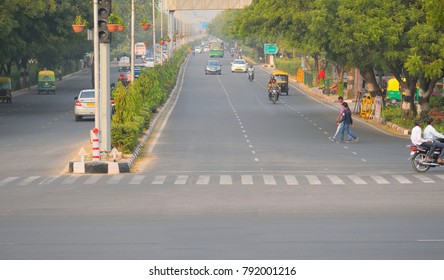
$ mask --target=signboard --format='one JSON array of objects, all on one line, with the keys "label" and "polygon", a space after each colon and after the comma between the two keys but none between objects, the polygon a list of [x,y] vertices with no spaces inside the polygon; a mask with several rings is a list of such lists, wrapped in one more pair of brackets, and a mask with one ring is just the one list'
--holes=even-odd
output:
[{"label": "signboard", "polygon": [[277,44],[264,44],[264,53],[267,54],[275,55],[278,51],[278,47]]},{"label": "signboard", "polygon": [[208,22],[201,22],[201,29],[207,29]]},{"label": "signboard", "polygon": [[374,99],[374,106],[375,106],[374,110],[374,114],[376,119],[380,119],[381,115],[382,103],[382,97],[380,96],[376,96]]}]

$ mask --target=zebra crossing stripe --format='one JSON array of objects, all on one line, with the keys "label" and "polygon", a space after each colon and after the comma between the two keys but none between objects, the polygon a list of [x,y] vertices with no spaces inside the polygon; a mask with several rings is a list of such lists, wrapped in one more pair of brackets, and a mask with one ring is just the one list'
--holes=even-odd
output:
[{"label": "zebra crossing stripe", "polygon": [[5,179],[1,181],[0,182],[0,186],[3,186],[19,178],[20,177],[9,177]]},{"label": "zebra crossing stripe", "polygon": [[125,175],[114,175],[108,180],[107,184],[109,184],[114,185],[119,183],[121,179],[122,180],[124,176]]},{"label": "zebra crossing stripe", "polygon": [[64,184],[71,184],[75,182],[75,181],[81,177],[81,175],[72,175],[68,177],[61,183]]},{"label": "zebra crossing stripe", "polygon": [[199,185],[208,185],[210,181],[210,175],[200,175],[197,180],[196,184]]},{"label": "zebra crossing stripe", "polygon": [[320,185],[321,183],[321,182],[318,177],[319,176],[311,175],[306,175],[306,177],[310,185]]},{"label": "zebra crossing stripe", "polygon": [[102,175],[93,175],[87,179],[84,183],[85,184],[94,184],[98,181],[104,176]]},{"label": "zebra crossing stripe", "polygon": [[265,184],[268,185],[276,185],[276,182],[274,176],[270,175],[263,175],[263,179]]},{"label": "zebra crossing stripe", "polygon": [[444,175],[434,175],[437,177],[442,180],[444,180]]},{"label": "zebra crossing stripe", "polygon": [[347,177],[351,180],[356,184],[358,184],[362,185],[367,184],[367,182],[363,180],[363,179],[358,176],[354,175],[348,175]]},{"label": "zebra crossing stripe", "polygon": [[389,183],[386,179],[381,176],[377,175],[371,176],[371,178],[378,184],[389,184]]},{"label": "zebra crossing stripe", "polygon": [[232,177],[229,175],[220,175],[220,181],[219,179],[220,185],[232,185]]},{"label": "zebra crossing stripe", "polygon": [[165,180],[166,180],[166,176],[162,175],[160,176],[156,176],[153,181],[152,184],[155,185],[160,185],[164,184]]},{"label": "zebra crossing stripe", "polygon": [[38,179],[39,178],[41,177],[39,176],[30,176],[19,183],[20,186],[25,186]]},{"label": "zebra crossing stripe", "polygon": [[253,183],[253,179],[252,175],[241,175],[241,179],[242,185],[252,185]]},{"label": "zebra crossing stripe", "polygon": [[332,175],[327,175],[327,176],[331,182],[335,185],[343,185],[346,183],[340,178],[338,177],[340,176]]},{"label": "zebra crossing stripe", "polygon": [[46,178],[39,183],[39,185],[48,185],[52,183],[57,179],[62,176],[60,175],[52,175],[54,176],[50,176]]},{"label": "zebra crossing stripe", "polygon": [[426,175],[412,175],[415,177],[420,180],[424,183],[435,183],[435,181],[430,178],[425,176]]},{"label": "zebra crossing stripe", "polygon": [[412,184],[412,182],[408,179],[405,177],[401,175],[392,175],[392,177],[400,183],[403,184]]},{"label": "zebra crossing stripe", "polygon": [[177,177],[174,184],[177,185],[185,185],[187,183],[189,176],[187,175],[181,175],[177,176]]},{"label": "zebra crossing stripe", "polygon": [[130,184],[141,184],[141,183],[145,177],[144,175],[135,175],[129,183]]},{"label": "zebra crossing stripe", "polygon": [[297,178],[295,176],[291,175],[285,175],[284,178],[288,186],[289,185],[297,185],[299,184]]}]

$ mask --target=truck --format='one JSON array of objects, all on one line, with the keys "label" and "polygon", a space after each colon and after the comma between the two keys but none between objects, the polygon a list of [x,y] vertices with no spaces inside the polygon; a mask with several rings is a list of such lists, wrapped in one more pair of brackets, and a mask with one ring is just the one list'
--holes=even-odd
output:
[{"label": "truck", "polygon": [[145,55],[146,55],[146,48],[144,43],[142,42],[140,42],[135,44],[135,54],[136,58],[141,57]]},{"label": "truck", "polygon": [[130,58],[126,56],[122,56],[119,60],[117,64],[119,73],[120,72],[125,72],[130,70]]}]

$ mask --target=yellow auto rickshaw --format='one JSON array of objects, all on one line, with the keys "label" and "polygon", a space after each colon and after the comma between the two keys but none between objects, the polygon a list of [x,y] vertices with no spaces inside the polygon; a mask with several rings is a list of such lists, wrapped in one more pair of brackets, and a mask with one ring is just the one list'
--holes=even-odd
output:
[{"label": "yellow auto rickshaw", "polygon": [[8,77],[0,77],[0,101],[1,99],[3,103],[12,103],[12,93],[11,89],[12,87],[11,83],[11,79]]},{"label": "yellow auto rickshaw", "polygon": [[55,75],[54,71],[48,70],[43,70],[38,72],[38,94],[43,93],[41,92],[51,93],[51,91],[54,95],[56,91],[55,80]]},{"label": "yellow auto rickshaw", "polygon": [[288,73],[281,71],[275,70],[272,74],[276,80],[279,85],[281,89],[281,93],[283,93],[285,92],[287,96],[289,93],[289,77]]}]

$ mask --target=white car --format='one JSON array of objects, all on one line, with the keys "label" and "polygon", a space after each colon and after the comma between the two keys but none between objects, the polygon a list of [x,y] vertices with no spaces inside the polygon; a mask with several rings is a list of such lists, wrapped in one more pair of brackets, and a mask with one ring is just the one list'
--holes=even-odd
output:
[{"label": "white car", "polygon": [[235,59],[231,64],[231,71],[234,72],[242,72],[246,73],[247,72],[248,64],[245,60],[246,59]]},{"label": "white car", "polygon": [[144,59],[143,62],[146,67],[151,68],[155,67],[155,62],[153,57],[148,57]]},{"label": "white car", "polygon": [[[81,90],[78,96],[74,97],[75,102],[74,111],[75,116],[75,120],[78,121],[82,120],[83,117],[90,117],[94,118],[95,116],[95,93],[94,89]],[[111,101],[110,99],[112,113],[113,111],[114,113],[114,100],[111,94]]]}]

